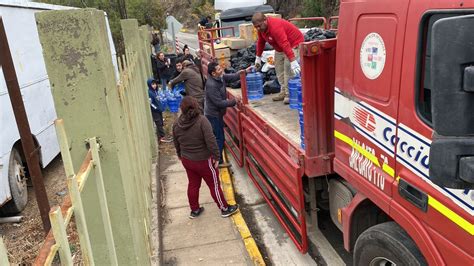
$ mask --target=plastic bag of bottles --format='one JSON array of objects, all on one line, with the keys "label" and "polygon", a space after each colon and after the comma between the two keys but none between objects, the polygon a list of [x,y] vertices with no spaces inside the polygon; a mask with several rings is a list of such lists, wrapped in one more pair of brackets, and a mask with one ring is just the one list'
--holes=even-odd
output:
[{"label": "plastic bag of bottles", "polygon": [[175,94],[168,90],[166,90],[165,93],[167,100],[167,102],[170,112],[175,113],[177,113],[179,109],[180,100],[180,96],[178,99],[175,95]]}]

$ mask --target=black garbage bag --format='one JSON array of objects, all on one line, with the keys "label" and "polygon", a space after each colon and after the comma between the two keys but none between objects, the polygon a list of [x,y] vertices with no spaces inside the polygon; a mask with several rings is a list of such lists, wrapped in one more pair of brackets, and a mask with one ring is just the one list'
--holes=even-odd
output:
[{"label": "black garbage bag", "polygon": [[[247,48],[240,49],[236,54],[232,55],[230,60],[231,66],[226,69],[226,73],[234,73],[240,70],[245,69],[254,64],[256,57],[256,48],[255,44]],[[273,68],[262,74],[264,82],[276,79],[276,73],[274,68]],[[232,88],[240,88],[240,81],[238,81],[228,85]],[[273,84],[271,89],[268,91],[274,91],[276,86]],[[267,49],[273,50],[273,47],[269,46],[268,45]],[[279,90],[279,83],[278,88]],[[274,93],[270,92],[268,93]]]},{"label": "black garbage bag", "polygon": [[240,80],[238,80],[234,82],[228,84],[229,87],[236,89],[241,87],[241,83]]},{"label": "black garbage bag", "polygon": [[238,71],[232,67],[226,67],[228,68],[224,69],[224,71],[226,74],[230,74],[235,73]]},{"label": "black garbage bag", "polygon": [[335,32],[318,28],[313,28],[306,32],[304,36],[305,42],[316,40],[322,40],[335,38],[336,36]]},{"label": "black garbage bag", "polygon": [[263,72],[263,77],[265,81],[272,80],[276,78],[276,72],[274,68],[270,68],[267,72]]},{"label": "black garbage bag", "polygon": [[274,80],[270,80],[264,83],[263,92],[264,94],[268,94],[279,93],[281,89],[281,87],[277,79],[272,79]]},{"label": "black garbage bag", "polygon": [[324,32],[325,37],[328,39],[336,38],[336,33],[334,31],[328,30]]}]

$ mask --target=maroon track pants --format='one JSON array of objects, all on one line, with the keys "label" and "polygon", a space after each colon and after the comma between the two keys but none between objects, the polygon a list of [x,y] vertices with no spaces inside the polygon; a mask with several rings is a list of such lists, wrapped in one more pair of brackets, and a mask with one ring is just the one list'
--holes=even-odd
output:
[{"label": "maroon track pants", "polygon": [[201,184],[203,178],[209,188],[212,197],[220,210],[227,210],[228,205],[225,199],[220,185],[219,174],[218,169],[213,166],[211,158],[207,160],[197,161],[193,161],[182,157],[182,163],[187,172],[188,180],[188,186],[187,193],[190,207],[193,212],[199,209],[199,192]]}]

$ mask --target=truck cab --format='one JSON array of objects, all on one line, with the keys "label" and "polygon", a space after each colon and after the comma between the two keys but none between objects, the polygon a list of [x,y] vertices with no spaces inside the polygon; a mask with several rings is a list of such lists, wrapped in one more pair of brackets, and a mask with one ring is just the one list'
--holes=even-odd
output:
[{"label": "truck cab", "polygon": [[[473,75],[474,53],[472,28],[474,24],[474,1],[384,1],[341,1],[336,59],[336,71],[334,95],[334,126],[335,148],[334,171],[353,187],[362,199],[357,204],[353,201],[341,210],[346,249],[351,250],[356,247],[355,258],[363,253],[370,243],[364,242],[367,247],[358,246],[355,238],[379,222],[376,216],[382,212],[386,219],[392,221],[409,235],[428,264],[473,265],[472,238],[473,234],[474,196],[471,167],[468,162],[473,154],[472,141],[473,98],[471,89]],[[356,225],[358,206],[365,206],[369,200],[376,211],[368,214],[369,221],[362,225]]]}]

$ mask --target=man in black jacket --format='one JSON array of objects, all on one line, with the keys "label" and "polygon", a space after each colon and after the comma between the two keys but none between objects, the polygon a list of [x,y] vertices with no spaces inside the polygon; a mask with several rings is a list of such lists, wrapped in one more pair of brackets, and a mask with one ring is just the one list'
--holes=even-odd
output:
[{"label": "man in black jacket", "polygon": [[165,89],[168,81],[169,81],[172,74],[173,70],[170,59],[165,57],[165,55],[163,52],[159,52],[157,56],[157,61],[156,59],[157,65],[158,75],[159,75],[162,87],[162,89]]},{"label": "man in black jacket", "polygon": [[223,118],[226,112],[226,107],[231,107],[236,105],[236,99],[227,99],[227,92],[226,88],[228,83],[236,81],[240,78],[240,72],[242,71],[251,72],[251,67],[233,74],[224,74],[222,67],[218,64],[212,61],[208,66],[208,73],[209,75],[206,84],[206,89],[204,114],[211,124],[218,144],[220,154],[219,165],[221,167],[225,167],[230,166],[223,163],[222,152],[224,145],[224,122]]}]

